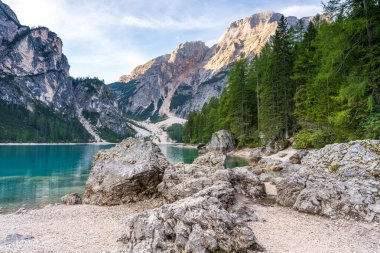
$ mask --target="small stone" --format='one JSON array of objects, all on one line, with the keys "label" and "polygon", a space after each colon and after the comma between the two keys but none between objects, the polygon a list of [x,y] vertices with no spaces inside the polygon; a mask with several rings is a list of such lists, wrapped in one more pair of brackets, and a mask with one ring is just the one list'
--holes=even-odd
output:
[{"label": "small stone", "polygon": [[5,240],[0,241],[0,245],[7,245],[19,242],[20,241],[29,240],[34,239],[34,237],[30,235],[12,234],[6,236]]},{"label": "small stone", "polygon": [[62,203],[66,204],[67,205],[75,205],[82,204],[82,200],[81,196],[77,193],[71,193],[66,195],[61,198]]},{"label": "small stone", "polygon": [[17,210],[16,213],[17,214],[24,214],[28,212],[29,211],[25,208],[21,208]]}]

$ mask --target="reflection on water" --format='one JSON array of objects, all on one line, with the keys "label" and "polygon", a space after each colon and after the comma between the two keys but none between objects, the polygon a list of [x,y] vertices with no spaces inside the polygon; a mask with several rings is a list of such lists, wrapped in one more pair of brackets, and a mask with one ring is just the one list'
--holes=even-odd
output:
[{"label": "reflection on water", "polygon": [[88,176],[93,155],[99,150],[111,147],[112,145],[101,146],[93,145],[64,145],[60,146],[48,145],[39,145],[37,146],[0,146],[0,211],[5,211],[8,209],[17,209],[20,205],[31,206],[42,206],[51,203],[58,202],[60,197],[68,193],[75,192],[82,193]]},{"label": "reflection on water", "polygon": [[186,164],[191,164],[199,155],[198,151],[197,149],[189,148],[182,148],[172,144],[160,144],[159,146],[162,152],[169,161],[174,164],[177,163],[182,162]]},{"label": "reflection on water", "polygon": [[233,156],[227,156],[225,164],[226,169],[227,168],[232,168],[248,166],[249,164],[245,159]]}]

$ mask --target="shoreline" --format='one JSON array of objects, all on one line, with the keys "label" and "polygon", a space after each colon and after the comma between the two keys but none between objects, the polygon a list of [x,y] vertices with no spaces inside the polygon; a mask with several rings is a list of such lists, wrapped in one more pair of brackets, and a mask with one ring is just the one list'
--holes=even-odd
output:
[{"label": "shoreline", "polygon": [[67,146],[76,145],[109,145],[116,144],[118,143],[102,142],[95,142],[91,143],[0,143],[0,146],[49,146],[60,146],[69,145]]}]

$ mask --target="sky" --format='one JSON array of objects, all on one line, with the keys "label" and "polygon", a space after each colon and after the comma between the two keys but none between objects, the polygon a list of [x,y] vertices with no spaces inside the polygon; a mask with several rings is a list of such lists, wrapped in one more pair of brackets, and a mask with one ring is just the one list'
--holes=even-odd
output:
[{"label": "sky", "polygon": [[97,77],[110,83],[118,80],[121,75],[129,74],[136,67],[158,56],[172,52],[181,43],[200,40],[211,46],[218,40],[233,21],[264,11],[274,11],[282,13],[287,16],[294,16],[301,17],[314,15],[322,11],[321,0],[168,0],[7,0],[2,0],[15,11],[21,23],[30,26],[46,26],[63,40],[63,52],[67,56],[71,66],[70,74],[75,77]]}]

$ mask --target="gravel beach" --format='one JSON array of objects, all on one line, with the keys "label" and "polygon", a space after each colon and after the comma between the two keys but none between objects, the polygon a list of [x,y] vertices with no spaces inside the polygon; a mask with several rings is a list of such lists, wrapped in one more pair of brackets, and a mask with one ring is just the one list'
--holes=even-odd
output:
[{"label": "gravel beach", "polygon": [[[145,210],[160,204],[158,200],[151,200],[129,205],[109,207],[86,205],[68,206],[62,205],[47,207],[35,210],[31,210],[24,214],[10,214],[0,215],[0,240],[4,240],[7,235],[12,234],[30,235],[35,238],[6,245],[0,245],[0,252],[4,253],[17,252],[37,252],[41,253],[54,252],[70,252],[87,253],[106,252],[114,247],[116,241],[123,232],[123,221],[127,215]],[[380,252],[380,227],[378,223],[369,223],[341,220],[332,220],[322,217],[304,214],[283,207],[259,205],[245,200],[245,204],[251,207],[260,218],[266,220],[262,222],[254,222],[250,224],[254,231],[260,243],[266,248],[268,252],[279,253],[286,252],[299,253],[360,252],[373,253]]]}]

